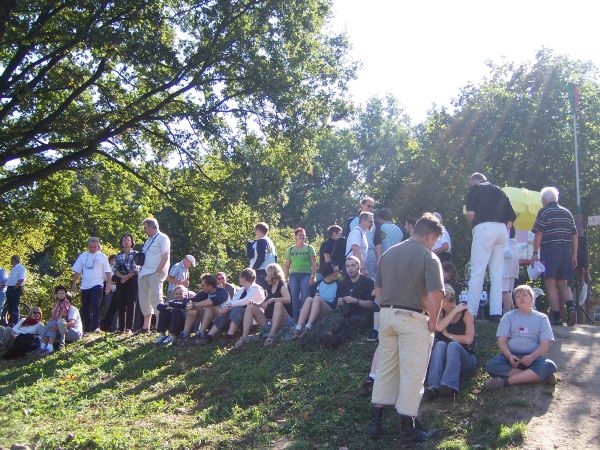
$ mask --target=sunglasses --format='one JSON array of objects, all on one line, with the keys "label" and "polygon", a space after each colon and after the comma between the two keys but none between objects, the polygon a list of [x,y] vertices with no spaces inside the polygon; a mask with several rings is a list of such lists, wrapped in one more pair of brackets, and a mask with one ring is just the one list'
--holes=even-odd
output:
[{"label": "sunglasses", "polygon": [[32,314],[35,315],[41,315],[41,312],[35,311],[33,311]]}]

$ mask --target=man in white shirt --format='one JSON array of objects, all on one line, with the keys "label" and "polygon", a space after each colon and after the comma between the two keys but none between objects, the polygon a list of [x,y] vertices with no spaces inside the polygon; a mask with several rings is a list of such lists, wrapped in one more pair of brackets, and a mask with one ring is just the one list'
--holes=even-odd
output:
[{"label": "man in white shirt", "polygon": [[72,267],[73,273],[71,290],[75,292],[77,282],[81,276],[81,313],[84,332],[100,332],[100,304],[103,294],[103,284],[104,286],[104,292],[108,294],[111,290],[111,282],[112,270],[106,255],[100,251],[100,245],[98,237],[90,237],[87,242],[88,250],[80,254]]},{"label": "man in white shirt", "polygon": [[7,311],[9,315],[9,326],[13,326],[19,321],[20,317],[19,307],[22,289],[26,279],[26,269],[20,262],[20,257],[14,254],[11,258],[11,270],[6,282],[6,295]]},{"label": "man in white shirt", "polygon": [[374,222],[373,213],[369,212],[362,212],[359,216],[359,224],[352,230],[348,236],[346,244],[346,257],[350,256],[354,256],[358,258],[360,263],[360,273],[369,277],[369,273],[366,266],[368,249],[369,244],[368,243],[367,234],[373,226]]},{"label": "man in white shirt", "polygon": [[442,263],[451,260],[451,239],[446,227],[444,226],[441,214],[437,212],[434,212],[433,215],[438,218],[438,219],[443,226],[443,233],[435,244],[432,250],[438,257]]},{"label": "man in white shirt", "polygon": [[150,327],[152,315],[156,314],[158,320],[158,313],[157,306],[163,301],[163,284],[168,274],[168,270],[170,263],[170,238],[159,230],[159,225],[156,219],[152,218],[148,218],[143,221],[144,230],[148,237],[143,247],[142,252],[145,256],[144,263],[138,274],[139,307],[144,317],[143,327],[140,332],[148,332]]}]

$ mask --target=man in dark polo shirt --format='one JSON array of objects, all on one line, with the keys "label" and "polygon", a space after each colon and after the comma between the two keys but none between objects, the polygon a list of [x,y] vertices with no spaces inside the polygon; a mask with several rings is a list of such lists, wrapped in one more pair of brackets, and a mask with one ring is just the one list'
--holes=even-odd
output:
[{"label": "man in dark polo shirt", "polygon": [[552,325],[562,325],[562,312],[564,305],[560,300],[566,303],[568,314],[567,325],[574,326],[576,319],[576,315],[572,292],[567,281],[573,278],[573,269],[577,264],[578,237],[573,217],[570,211],[558,204],[558,189],[551,187],[546,187],[541,190],[541,195],[543,207],[538,213],[532,230],[535,234],[532,265],[539,257],[545,266],[544,281],[545,291],[549,301],[552,313],[550,319]]},{"label": "man in dark polo shirt", "polygon": [[504,255],[504,246],[508,236],[508,231],[517,217],[506,194],[498,187],[488,182],[485,176],[479,173],[474,173],[470,178],[466,201],[467,219],[472,226],[471,269],[468,290],[468,300],[467,305],[470,312],[477,317],[486,269],[489,264],[490,283],[490,321],[499,322],[502,315],[502,291]]},{"label": "man in dark polo shirt", "polygon": [[417,222],[409,240],[392,247],[381,256],[375,284],[376,297],[381,305],[377,372],[372,395],[371,420],[367,431],[371,438],[378,439],[383,435],[382,418],[384,405],[394,405],[401,418],[401,427],[409,439],[420,442],[428,439],[434,434],[422,428],[417,419],[418,411],[423,391],[423,383],[427,370],[430,352],[444,291],[443,275],[439,259],[431,250],[442,233],[442,227],[437,218],[427,212]]}]

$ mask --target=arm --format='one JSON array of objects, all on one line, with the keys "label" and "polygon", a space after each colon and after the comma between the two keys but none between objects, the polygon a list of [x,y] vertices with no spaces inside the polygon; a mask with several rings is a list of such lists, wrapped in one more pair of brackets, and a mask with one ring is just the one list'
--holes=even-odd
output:
[{"label": "arm", "polygon": [[383,252],[383,248],[382,244],[379,243],[375,245],[376,254],[377,260],[379,260]]},{"label": "arm", "polygon": [[442,300],[444,295],[442,290],[436,290],[428,293],[424,301],[424,307],[425,311],[429,314],[429,331],[433,333],[435,331],[437,324],[437,320],[439,316],[441,305]]},{"label": "arm", "polygon": [[441,246],[436,249],[432,250],[437,254],[440,254],[445,252],[448,251],[449,247],[449,244],[447,243],[443,243]]},{"label": "arm", "polygon": [[263,264],[265,260],[267,244],[265,239],[260,239],[256,241],[256,255],[257,257],[252,269],[257,270]]},{"label": "arm", "polygon": [[81,276],[81,273],[77,272],[74,272],[72,277],[71,286],[71,290],[74,291],[76,290],[76,286],[77,282]]},{"label": "arm", "polygon": [[472,344],[475,336],[474,321],[473,317],[470,312],[466,312],[464,317],[465,329],[465,335],[459,335],[447,333],[444,329],[443,333],[445,336],[461,344],[468,346]]},{"label": "arm", "polygon": [[533,248],[533,254],[531,260],[532,264],[537,260],[538,260],[539,255],[539,251],[543,234],[543,233],[537,230],[536,229],[535,234]]},{"label": "arm", "polygon": [[277,301],[284,304],[288,304],[291,303],[291,299],[289,290],[286,284],[283,284],[282,287],[281,291],[282,296],[278,298],[275,298],[274,301]]},{"label": "arm", "polygon": [[309,280],[309,284],[312,285],[315,283],[316,276],[317,270],[316,256],[312,255],[314,256],[311,256],[311,275]]},{"label": "arm", "polygon": [[24,283],[25,280],[24,279],[20,279],[16,282],[15,287],[21,287]]},{"label": "arm", "polygon": [[578,235],[576,234],[572,236],[572,264],[573,268],[577,267],[577,263],[578,245]]},{"label": "arm", "polygon": [[351,248],[353,256],[355,256],[359,259],[360,263],[360,268],[361,272],[366,271],[366,266],[364,261],[363,260],[359,245],[353,244]]},{"label": "arm", "polygon": [[284,272],[286,279],[289,279],[289,272],[291,264],[291,260],[290,260],[289,256],[285,259]]},{"label": "arm", "polygon": [[520,362],[527,367],[528,367],[538,358],[544,355],[551,347],[552,341],[548,340],[542,340],[537,348],[531,353],[521,358]]},{"label": "arm", "polygon": [[444,317],[437,321],[436,330],[440,332],[443,332],[451,322],[456,315],[460,313],[467,308],[465,304],[460,304],[455,307]]},{"label": "arm", "polygon": [[111,285],[112,271],[108,272],[105,272],[105,293],[107,294],[111,292]]},{"label": "arm", "polygon": [[160,241],[160,246],[162,253],[156,272],[158,275],[163,271],[166,264],[169,259],[170,253],[170,240],[166,235],[162,235]]}]

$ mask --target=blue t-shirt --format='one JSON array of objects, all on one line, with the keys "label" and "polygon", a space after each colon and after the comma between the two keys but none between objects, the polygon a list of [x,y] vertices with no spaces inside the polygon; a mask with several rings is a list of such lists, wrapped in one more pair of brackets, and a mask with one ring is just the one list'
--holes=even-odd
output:
[{"label": "blue t-shirt", "polygon": [[229,295],[227,291],[223,288],[217,287],[214,293],[209,294],[202,291],[195,296],[192,300],[192,302],[200,302],[206,300],[211,300],[213,306],[217,306],[225,303],[229,299]]},{"label": "blue t-shirt", "polygon": [[338,294],[339,290],[339,282],[335,281],[328,283],[324,280],[319,282],[317,287],[317,291],[322,299],[326,302],[334,307],[337,303]]},{"label": "blue t-shirt", "polygon": [[383,223],[377,227],[375,234],[374,241],[375,245],[382,244],[382,253],[384,252],[392,246],[403,241],[404,235],[401,229],[396,225],[392,223]]}]

